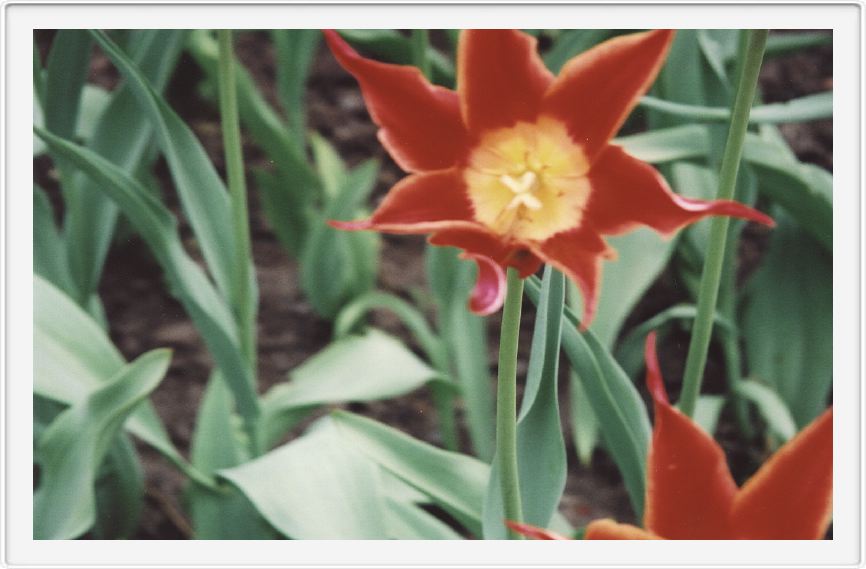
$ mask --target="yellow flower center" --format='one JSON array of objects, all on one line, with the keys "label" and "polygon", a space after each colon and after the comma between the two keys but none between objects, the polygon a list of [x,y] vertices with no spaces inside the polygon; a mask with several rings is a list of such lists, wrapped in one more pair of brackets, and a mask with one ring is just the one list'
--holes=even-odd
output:
[{"label": "yellow flower center", "polygon": [[586,176],[589,164],[581,148],[571,139],[562,123],[543,116],[535,123],[522,122],[512,127],[495,130],[485,135],[470,155],[464,178],[477,220],[499,234],[520,240],[542,241],[561,231],[580,225],[590,190]]}]

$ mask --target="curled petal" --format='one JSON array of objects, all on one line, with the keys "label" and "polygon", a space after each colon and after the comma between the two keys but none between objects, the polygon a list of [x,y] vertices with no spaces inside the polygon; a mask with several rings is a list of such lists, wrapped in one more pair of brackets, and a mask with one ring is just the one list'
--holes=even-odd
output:
[{"label": "curled petal", "polygon": [[458,78],[457,87],[466,124],[471,132],[478,133],[484,130],[510,126],[520,121],[533,121],[537,117],[543,95],[553,80],[553,76],[546,68],[538,55],[535,38],[517,30],[503,29],[485,29],[481,30],[466,30],[461,34],[458,47]]},{"label": "curled petal", "polygon": [[332,226],[348,230],[371,229],[384,232],[417,234],[430,232],[440,228],[463,223],[471,223],[473,219],[472,207],[466,192],[462,176],[458,170],[445,170],[436,172],[414,174],[404,178],[392,188],[368,220],[344,222],[334,221],[330,222]]},{"label": "curled petal", "polygon": [[832,509],[833,443],[832,408],[828,410],[775,453],[743,487],[733,505],[732,524],[736,539],[822,539],[828,528]]},{"label": "curled petal", "polygon": [[505,523],[509,528],[518,533],[532,539],[541,540],[569,540],[567,538],[551,531],[527,524],[506,520]]},{"label": "curled petal", "polygon": [[504,267],[511,266],[518,270],[522,279],[537,272],[543,262],[526,248],[507,242],[497,235],[480,226],[473,227],[466,226],[456,227],[449,227],[438,231],[428,240],[431,244],[439,246],[450,246],[462,249],[472,256],[478,255],[491,259],[499,265]]},{"label": "curled petal", "polygon": [[585,539],[590,540],[655,540],[662,539],[653,533],[629,524],[621,524],[609,519],[602,519],[591,522],[587,527]]},{"label": "curled petal", "polygon": [[583,298],[584,310],[581,320],[581,329],[586,330],[590,325],[596,311],[602,259],[613,258],[615,254],[596,233],[582,228],[578,228],[557,234],[533,248],[534,252],[543,260],[563,272],[577,284],[581,291]]},{"label": "curled petal", "polygon": [[324,30],[324,36],[332,52],[340,64],[357,79],[373,121],[381,128],[379,135],[380,140],[401,168],[410,172],[438,170],[452,167],[462,160],[467,150],[467,135],[460,112],[458,95],[453,91],[430,84],[416,67],[383,63],[363,58],[333,30]]},{"label": "curled petal", "polygon": [[691,200],[674,193],[660,174],[651,166],[627,154],[622,148],[611,145],[602,152],[590,170],[589,176],[591,194],[585,215],[592,220],[593,226],[602,234],[619,234],[633,229],[640,225],[646,225],[665,235],[670,235],[684,226],[710,215],[724,215],[742,218],[773,226],[773,220],[766,215],[737,202],[721,200],[711,201]]},{"label": "curled petal", "polygon": [[607,41],[575,57],[566,64],[545,96],[541,111],[565,122],[573,139],[583,145],[585,153],[591,157],[601,150],[618,130],[640,97],[648,90],[662,66],[674,35],[672,30],[657,30],[648,32],[621,36]]},{"label": "curled petal", "polygon": [[506,292],[506,277],[505,272],[501,266],[489,258],[484,256],[468,254],[463,254],[462,258],[475,260],[478,268],[477,279],[469,300],[469,308],[473,313],[483,316],[489,315],[499,310],[503,304]]}]

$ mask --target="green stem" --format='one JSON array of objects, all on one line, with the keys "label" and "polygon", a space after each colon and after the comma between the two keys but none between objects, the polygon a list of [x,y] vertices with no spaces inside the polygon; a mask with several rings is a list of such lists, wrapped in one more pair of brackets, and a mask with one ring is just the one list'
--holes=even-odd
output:
[{"label": "green stem", "polygon": [[228,183],[228,189],[230,195],[235,254],[232,302],[237,317],[240,333],[242,351],[252,366],[255,362],[255,312],[253,304],[250,300],[252,275],[250,270],[252,257],[249,228],[247,197],[239,122],[231,30],[218,30],[219,61],[218,74],[220,108]]},{"label": "green stem", "polygon": [[[499,351],[496,422],[496,453],[499,464],[505,518],[517,522],[522,522],[522,507],[519,489],[516,441],[516,379],[517,357],[523,290],[523,283],[516,269],[510,267],[507,271],[507,289],[502,318]],[[520,535],[509,529],[508,534],[511,539],[523,539]]]},{"label": "green stem", "polygon": [[427,51],[429,44],[429,37],[428,30],[424,29],[416,29],[412,31],[412,57],[413,65],[420,69],[424,76],[430,79],[431,75],[430,61],[427,55]]},{"label": "green stem", "polygon": [[[681,411],[689,416],[693,415],[700,390],[706,363],[724,258],[729,217],[715,217],[712,223],[709,245],[701,281],[698,299],[698,310],[687,358],[683,381],[683,388],[679,404]],[[737,92],[732,112],[731,122],[720,172],[718,199],[729,199],[733,197],[751,106],[756,90],[758,77],[769,30],[752,30],[749,34],[749,43],[739,79]]]}]

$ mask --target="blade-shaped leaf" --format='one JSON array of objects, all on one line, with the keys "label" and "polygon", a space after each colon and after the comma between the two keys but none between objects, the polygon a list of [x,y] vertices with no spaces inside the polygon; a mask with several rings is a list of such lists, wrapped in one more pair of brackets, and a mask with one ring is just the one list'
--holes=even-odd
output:
[{"label": "blade-shaped leaf", "polygon": [[294,135],[298,148],[305,148],[306,116],[304,98],[308,75],[315,55],[321,40],[320,30],[310,29],[288,29],[271,31],[277,55],[277,89],[288,120],[290,131]]},{"label": "blade-shaped leaf", "polygon": [[97,515],[93,534],[99,539],[125,539],[130,537],[137,527],[144,504],[144,474],[134,446],[130,439],[123,433],[118,433],[99,471],[96,481],[96,503]]},{"label": "blade-shaped leaf", "polygon": [[[815,120],[832,118],[833,102],[833,96],[832,91],[808,95],[780,103],[757,105],[751,109],[749,120],[751,124],[764,123],[772,124],[804,122]],[[639,106],[662,113],[690,120],[704,122],[728,122],[730,118],[730,109],[722,107],[714,107],[676,103],[654,97],[646,96],[639,100]]]},{"label": "blade-shaped leaf", "polygon": [[[539,527],[548,526],[559,503],[565,484],[567,466],[565,448],[560,420],[557,390],[565,283],[563,274],[546,265],[542,281],[525,389],[517,422],[517,462],[524,521]],[[484,511],[484,539],[507,539],[498,460],[494,460],[488,485]]]},{"label": "blade-shaped leaf", "polygon": [[779,438],[779,442],[784,442],[792,438],[797,432],[797,427],[786,404],[772,388],[757,382],[748,380],[739,382],[732,387],[740,395],[748,399],[754,403],[772,433]]},{"label": "blade-shaped leaf", "polygon": [[95,520],[96,500],[94,486],[97,469],[127,418],[158,384],[167,370],[171,355],[170,351],[162,349],[149,352],[123,368],[118,374],[103,386],[90,393],[84,401],[63,412],[46,430],[39,443],[40,471],[40,484],[34,496],[34,538],[39,539],[69,539],[79,536],[92,526]]}]

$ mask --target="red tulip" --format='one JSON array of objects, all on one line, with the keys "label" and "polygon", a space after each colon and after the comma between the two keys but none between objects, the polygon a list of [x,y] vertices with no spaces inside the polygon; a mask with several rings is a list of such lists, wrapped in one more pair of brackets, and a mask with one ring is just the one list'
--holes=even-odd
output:
[{"label": "red tulip", "polygon": [[621,234],[644,224],[666,235],[709,215],[732,215],[772,225],[770,217],[735,202],[690,200],[674,194],[656,170],[609,142],[660,70],[675,33],[665,30],[619,36],[569,60],[557,78],[548,71],[537,54],[535,38],[515,30],[467,30],[459,37],[457,91],[431,85],[415,67],[386,64],[361,57],[333,30],[324,31],[329,47],[340,64],[358,80],[372,119],[380,128],[378,137],[400,167],[411,174],[395,185],[368,220],[331,223],[337,228],[411,234],[431,234],[430,244],[459,247],[480,264],[479,279],[469,307],[482,315],[498,310],[504,298],[504,267],[515,267],[523,278],[536,272],[543,263],[549,263],[576,281],[584,296],[583,327],[588,325],[594,313],[602,259],[616,257],[602,236]]},{"label": "red tulip", "polygon": [[[587,528],[586,539],[822,539],[827,531],[832,511],[832,407],[826,411],[774,454],[742,487],[738,488],[729,471],[722,448],[693,421],[674,408],[668,401],[655,353],[655,336],[650,335],[646,346],[647,383],[654,401],[655,425],[648,458],[646,504],[643,529],[605,519],[592,522]],[[530,537],[545,539],[565,539],[550,532],[522,524],[508,523],[512,528]]]}]

